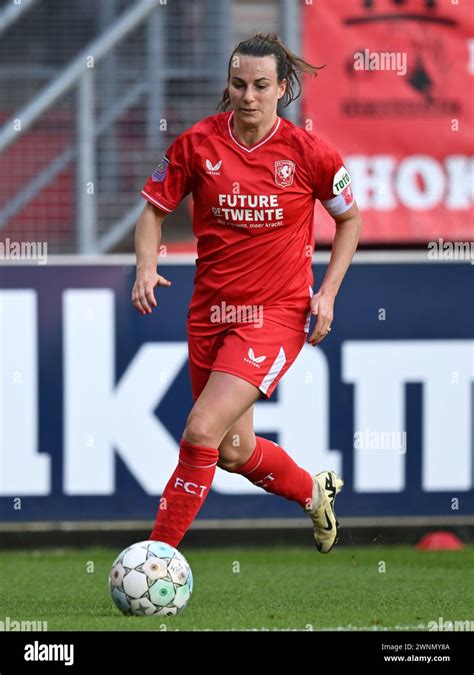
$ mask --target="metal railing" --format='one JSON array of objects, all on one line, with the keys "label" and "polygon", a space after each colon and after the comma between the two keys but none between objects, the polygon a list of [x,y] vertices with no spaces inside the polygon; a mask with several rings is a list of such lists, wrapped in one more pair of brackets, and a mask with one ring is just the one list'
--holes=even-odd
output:
[{"label": "metal railing", "polygon": [[31,8],[38,0],[23,0],[20,3],[14,2],[0,10],[0,35],[8,29]]},{"label": "metal railing", "polygon": [[[82,254],[95,254],[109,252],[131,231],[143,206],[143,201],[138,196],[125,205],[120,215],[109,209],[112,222],[105,227],[101,221],[98,200],[105,197],[97,188],[99,163],[107,184],[115,184],[119,153],[116,134],[109,131],[142,99],[146,99],[144,147],[155,154],[165,149],[160,123],[166,116],[166,107],[168,100],[167,83],[207,82],[220,91],[232,42],[233,32],[231,19],[233,0],[199,0],[204,18],[197,33],[199,62],[192,66],[181,65],[175,53],[169,58],[166,47],[171,39],[177,48],[183,46],[182,38],[167,35],[164,27],[163,14],[167,7],[167,0],[138,0],[120,16],[114,18],[114,0],[105,0],[101,6],[103,25],[111,25],[99,37],[91,42],[47,85],[26,105],[10,118],[0,130],[0,154],[14,144],[66,95],[74,93],[76,103],[73,107],[75,120],[74,139],[28,180],[18,182],[20,188],[0,209],[0,228],[4,227],[70,166],[75,163],[75,202],[74,227],[76,235],[75,249]],[[124,43],[136,28],[145,28],[144,77],[120,87],[116,78],[117,70],[113,50]],[[279,8],[280,32],[291,49],[299,51],[299,0],[274,0]],[[288,111],[288,118],[298,121],[299,110],[294,104]],[[21,13],[34,4],[35,0],[23,0]],[[98,90],[103,108],[99,114],[96,110]],[[9,12],[10,25],[21,14]],[[98,82],[98,64],[103,66],[102,80]],[[99,139],[108,140],[99,152]],[[0,32],[2,16],[7,14],[6,9],[0,16]],[[192,92],[185,100],[192,101]],[[213,51],[206,52],[209,44]]]},{"label": "metal railing", "polygon": [[[0,153],[28,130],[36,120],[70,89],[78,84],[77,127],[77,149],[69,148],[53,161],[45,171],[29,183],[1,215],[3,222],[27,202],[75,157],[77,161],[77,219],[78,249],[80,253],[92,253],[104,250],[96,236],[97,221],[96,212],[95,169],[95,137],[98,131],[93,115],[94,81],[94,68],[110,51],[153,12],[157,13],[159,6],[155,0],[140,0],[116,22],[110,29],[82,51],[69,66],[32,101],[7,122],[0,131]],[[128,219],[137,211],[136,207],[130,214]],[[107,125],[102,124],[102,129]]]}]

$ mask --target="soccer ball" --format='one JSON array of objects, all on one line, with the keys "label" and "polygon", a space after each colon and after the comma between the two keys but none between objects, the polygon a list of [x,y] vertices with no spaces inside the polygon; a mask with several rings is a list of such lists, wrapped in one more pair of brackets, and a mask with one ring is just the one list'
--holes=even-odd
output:
[{"label": "soccer ball", "polygon": [[148,616],[167,616],[174,615],[182,611],[188,603],[192,592],[193,580],[191,568],[182,554],[176,549],[165,543],[157,541],[143,541],[131,545],[120,553],[112,565],[109,577],[109,586],[112,598],[117,608],[127,615]]}]

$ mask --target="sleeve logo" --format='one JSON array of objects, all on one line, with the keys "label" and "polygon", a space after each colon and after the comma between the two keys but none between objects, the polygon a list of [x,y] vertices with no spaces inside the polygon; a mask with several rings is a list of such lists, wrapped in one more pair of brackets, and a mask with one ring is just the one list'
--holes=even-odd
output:
[{"label": "sleeve logo", "polygon": [[351,183],[351,179],[345,167],[343,166],[335,173],[333,181],[333,194],[338,195],[343,192],[344,189]]},{"label": "sleeve logo", "polygon": [[154,182],[161,182],[165,179],[169,163],[169,159],[168,159],[165,154],[156,168],[153,172],[151,177]]}]

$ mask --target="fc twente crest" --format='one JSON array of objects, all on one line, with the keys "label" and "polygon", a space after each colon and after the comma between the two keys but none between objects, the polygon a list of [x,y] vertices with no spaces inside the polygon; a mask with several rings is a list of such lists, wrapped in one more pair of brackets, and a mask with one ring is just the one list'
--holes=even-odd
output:
[{"label": "fc twente crest", "polygon": [[281,187],[286,187],[292,185],[295,169],[295,163],[290,160],[276,160],[275,163],[275,183]]}]

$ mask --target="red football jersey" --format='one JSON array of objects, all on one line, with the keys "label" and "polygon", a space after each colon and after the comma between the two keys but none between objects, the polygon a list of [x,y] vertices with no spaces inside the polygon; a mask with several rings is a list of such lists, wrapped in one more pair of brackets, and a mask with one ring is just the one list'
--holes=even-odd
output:
[{"label": "red football jersey", "polygon": [[315,199],[319,199],[332,215],[344,213],[353,203],[349,176],[338,153],[332,146],[290,122],[279,117],[267,135],[252,147],[246,147],[235,136],[232,123],[233,111],[205,118],[175,140],[143,188],[142,196],[165,212],[172,212],[190,191],[194,198],[193,231],[197,239],[195,286],[188,316],[188,327],[191,332],[216,332],[220,327],[213,322],[213,308],[252,306],[262,308],[264,316],[278,323],[307,332],[309,304],[312,291],[313,214]]}]

